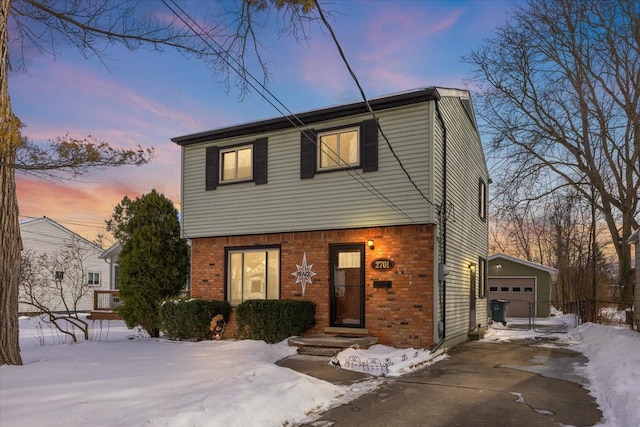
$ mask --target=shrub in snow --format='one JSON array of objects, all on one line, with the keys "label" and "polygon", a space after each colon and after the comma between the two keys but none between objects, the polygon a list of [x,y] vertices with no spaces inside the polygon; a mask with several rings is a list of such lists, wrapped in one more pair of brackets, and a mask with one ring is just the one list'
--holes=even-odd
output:
[{"label": "shrub in snow", "polygon": [[268,343],[277,343],[288,337],[300,335],[315,325],[315,304],[310,301],[276,300],[248,300],[238,306],[237,311],[238,334],[241,338],[263,340]]},{"label": "shrub in snow", "polygon": [[219,314],[223,315],[224,321],[228,321],[231,310],[230,304],[226,301],[222,301],[198,299],[172,299],[163,301],[160,308],[161,330],[165,337],[174,340],[203,340],[211,337],[210,323],[215,316]]}]

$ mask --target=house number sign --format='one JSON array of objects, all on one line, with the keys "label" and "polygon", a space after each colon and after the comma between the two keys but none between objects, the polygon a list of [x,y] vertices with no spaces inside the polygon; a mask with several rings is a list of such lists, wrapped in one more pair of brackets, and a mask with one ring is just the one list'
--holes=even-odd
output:
[{"label": "house number sign", "polygon": [[394,261],[390,259],[386,258],[378,258],[380,259],[376,259],[371,262],[371,268],[372,268],[379,271],[385,271],[393,269],[395,265]]}]

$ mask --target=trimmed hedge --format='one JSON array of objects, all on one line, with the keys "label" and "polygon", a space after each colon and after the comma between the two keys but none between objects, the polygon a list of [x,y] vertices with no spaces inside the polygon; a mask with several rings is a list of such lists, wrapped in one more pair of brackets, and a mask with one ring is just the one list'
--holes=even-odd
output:
[{"label": "trimmed hedge", "polygon": [[222,301],[198,299],[173,299],[164,300],[160,308],[161,330],[166,338],[173,340],[202,340],[211,338],[210,323],[213,317],[219,314],[224,315],[224,320],[228,322],[231,310],[230,304],[226,301]]},{"label": "trimmed hedge", "polygon": [[315,304],[310,301],[276,300],[250,300],[244,302],[237,307],[237,313],[238,333],[241,338],[263,340],[268,343],[277,343],[291,336],[299,336],[315,325]]}]

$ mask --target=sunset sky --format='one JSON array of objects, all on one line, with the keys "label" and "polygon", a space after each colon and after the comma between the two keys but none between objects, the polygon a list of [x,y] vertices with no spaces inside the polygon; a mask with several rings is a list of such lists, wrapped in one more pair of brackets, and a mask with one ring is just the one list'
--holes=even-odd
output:
[{"label": "sunset sky", "polygon": [[[25,51],[26,71],[14,69],[9,76],[9,89],[14,112],[24,123],[23,135],[34,141],[46,141],[66,134],[81,139],[89,135],[118,147],[155,147],[155,159],[148,165],[95,171],[77,181],[49,181],[17,173],[20,219],[47,216],[90,240],[103,228],[114,207],[126,195],[133,199],[155,188],[180,206],[180,148],[170,141],[171,137],[279,116],[278,112],[255,92],[240,101],[237,89],[226,92],[224,86],[203,63],[172,52],[156,53],[143,50],[130,52],[122,48],[108,48],[104,64],[95,58],[84,59],[74,48],[60,47],[56,58],[33,51]],[[355,73],[369,98],[420,87],[435,86],[473,89],[464,84],[469,77],[469,67],[461,62],[461,56],[478,47],[483,38],[490,38],[495,27],[503,23],[511,4],[507,1],[365,1],[340,1],[323,4],[332,12],[329,20]],[[346,69],[329,34],[317,25],[311,25],[310,40],[298,43],[291,37],[278,37],[274,28],[264,40],[269,50],[265,55],[272,76],[268,88],[294,113],[361,100],[358,90]],[[159,1],[153,5],[156,16],[170,15],[169,11]],[[195,17],[194,2],[185,2]],[[14,44],[10,53],[12,59],[18,49]]]}]

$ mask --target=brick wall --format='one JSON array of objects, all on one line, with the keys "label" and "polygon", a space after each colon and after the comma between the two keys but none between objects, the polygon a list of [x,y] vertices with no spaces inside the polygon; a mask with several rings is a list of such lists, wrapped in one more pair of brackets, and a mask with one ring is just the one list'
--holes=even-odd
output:
[{"label": "brick wall", "polygon": [[[267,245],[281,245],[280,291],[282,299],[304,299],[313,301],[316,305],[316,327],[308,333],[318,333],[330,325],[330,299],[329,244],[365,243],[365,249],[365,328],[383,344],[398,347],[427,348],[433,344],[433,266],[434,229],[433,225],[420,225],[290,233],[193,239],[192,244],[192,297],[224,300],[225,274],[225,248]],[[292,273],[297,271],[296,264],[302,264],[303,253],[316,274],[312,284],[307,284],[304,297],[300,283],[296,284]],[[380,271],[370,268],[371,261],[377,258],[391,258],[396,266],[390,271]],[[373,280],[392,281],[392,287],[388,289],[373,288]],[[233,321],[224,336],[232,336],[235,326]],[[366,245],[368,239],[373,239],[375,248],[371,251]]]}]

